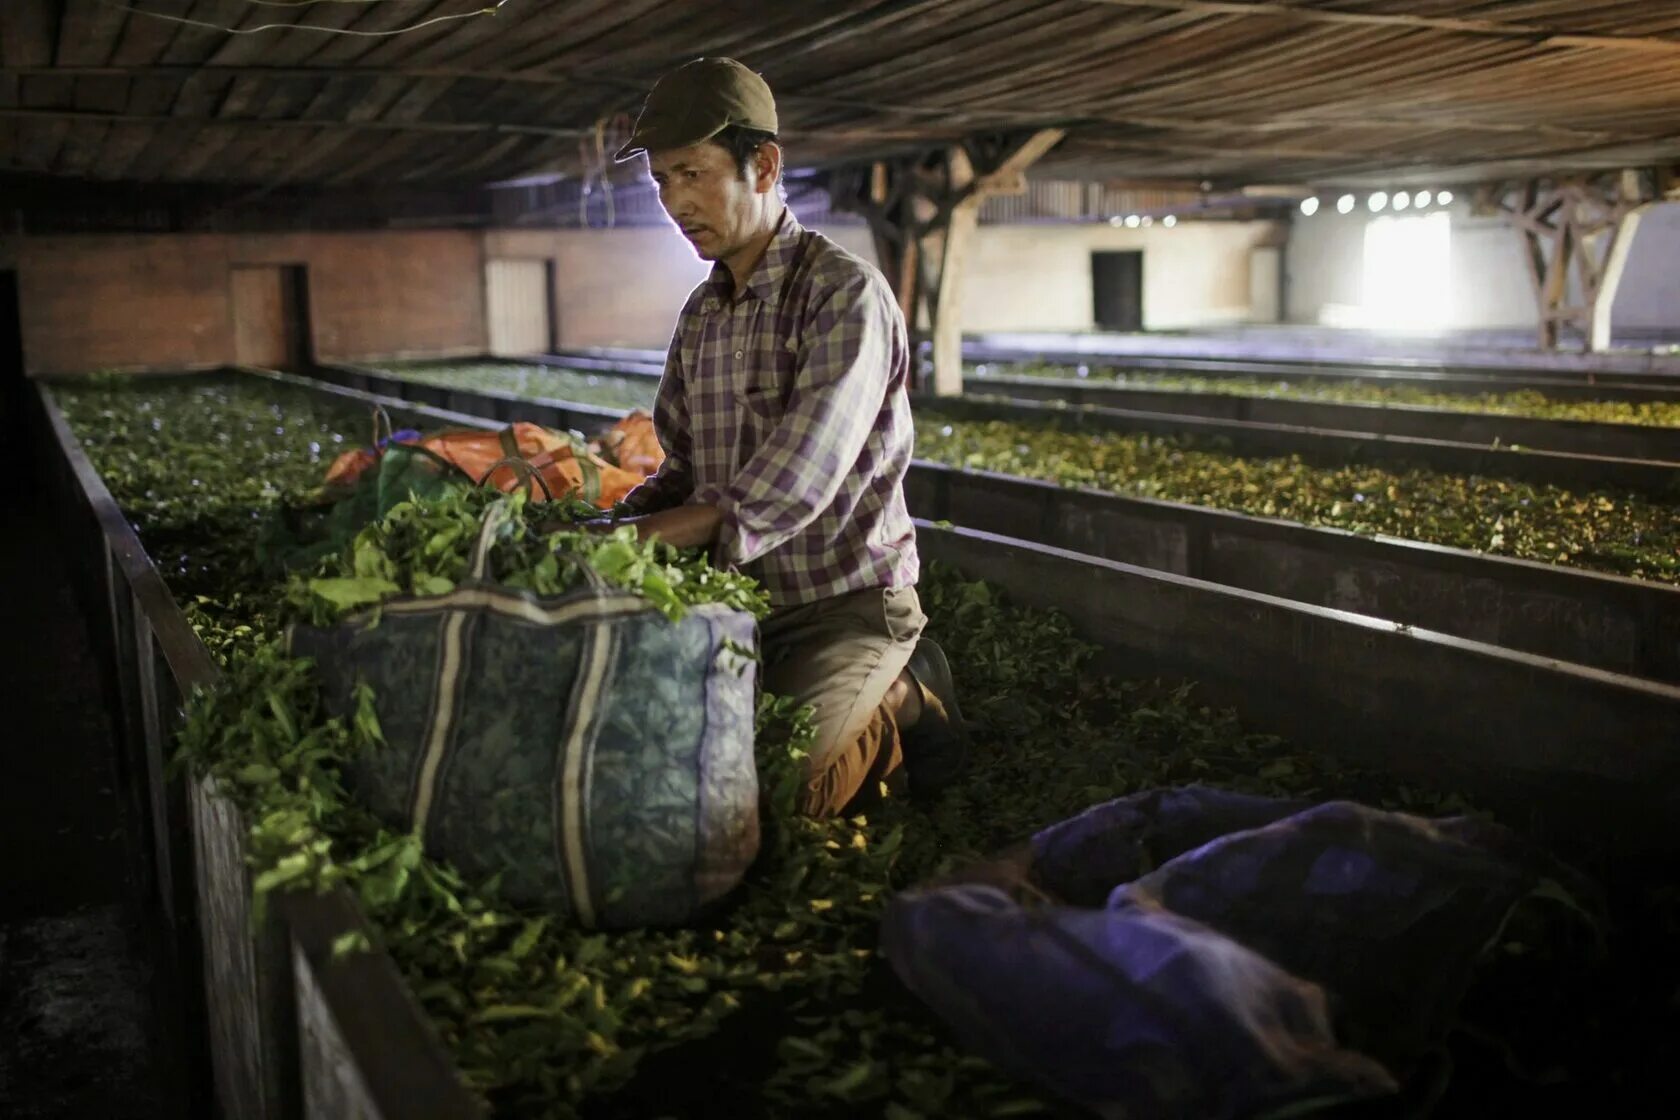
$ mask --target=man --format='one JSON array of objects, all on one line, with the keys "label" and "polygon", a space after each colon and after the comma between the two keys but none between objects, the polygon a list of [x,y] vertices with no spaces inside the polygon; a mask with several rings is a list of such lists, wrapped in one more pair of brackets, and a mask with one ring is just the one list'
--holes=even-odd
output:
[{"label": "man", "polygon": [[861,806],[903,766],[913,797],[938,792],[966,761],[966,742],[944,654],[921,634],[926,621],[916,596],[919,557],[902,487],[914,441],[907,391],[909,356],[902,314],[881,273],[819,234],[803,229],[785,204],[780,185],[782,162],[775,102],[764,79],[730,58],[702,58],[671,72],[655,85],[618,160],[645,154],[664,209],[701,258],[716,263],[681,311],[655,405],[655,427],[667,456],[660,470],[625,499],[640,533],[682,547],[712,547],[716,562],[754,574],[768,589],[774,613],[760,626],[765,688],[815,707],[819,730],[799,807],[813,816],[835,815]]}]

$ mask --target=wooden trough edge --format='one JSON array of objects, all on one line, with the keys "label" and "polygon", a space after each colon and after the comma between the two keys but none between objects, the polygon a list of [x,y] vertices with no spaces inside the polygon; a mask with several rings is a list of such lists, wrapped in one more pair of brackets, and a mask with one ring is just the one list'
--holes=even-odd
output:
[{"label": "wooden trough edge", "polygon": [[[142,832],[157,844],[144,858],[157,867],[158,892],[144,917],[162,913],[168,967],[185,991],[176,995],[189,1050],[201,1064],[196,1076],[209,1082],[216,1105],[201,1102],[194,1110],[257,1120],[286,1120],[295,1115],[361,1115],[377,1120],[470,1120],[482,1114],[477,1100],[456,1077],[439,1039],[388,958],[376,951],[333,961],[332,944],[343,933],[369,928],[346,891],[279,896],[261,928],[251,921],[252,878],[244,856],[248,826],[236,806],[208,781],[166,777],[165,754],[181,721],[183,700],[221,675],[43,383],[34,390],[41,448],[56,448],[57,479],[71,489],[54,506],[84,514],[83,530],[67,523],[71,541],[104,548],[107,559],[87,566],[80,594],[96,639],[115,647],[124,634],[133,634],[141,648],[102,648],[98,659],[116,678],[106,689],[123,707],[114,720],[129,782],[144,788],[123,791],[125,802],[142,805]],[[300,1046],[299,1028],[311,1032]]]},{"label": "wooden trough edge", "polygon": [[1271,456],[1292,455],[1333,457],[1343,461],[1377,464],[1408,464],[1456,474],[1475,474],[1534,482],[1593,487],[1625,487],[1656,496],[1674,492],[1680,485],[1680,463],[1528,449],[1519,450],[1407,436],[1313,428],[1094,406],[1076,408],[1039,401],[941,396],[920,402],[961,419],[1048,424],[1076,431],[1225,439],[1236,454]]},{"label": "wooden trough edge", "polygon": [[[1287,371],[1258,366],[1226,364],[1214,369],[1186,363],[1123,367],[1128,372],[1188,375],[1214,380],[1258,379],[1313,384],[1357,384],[1382,387],[1412,387],[1443,394],[1464,396],[1533,392],[1555,400],[1600,400],[1630,403],[1680,403],[1680,386],[1623,381],[1534,378],[1489,378],[1470,375],[1413,373],[1366,373],[1332,370]],[[1109,383],[1101,380],[988,373],[965,377],[965,386],[982,386],[997,380],[1031,380],[1101,387]]]},{"label": "wooden trough edge", "polygon": [[1680,683],[1680,587],[1385,536],[1372,536],[1231,511],[1117,494],[917,460],[905,482],[910,505],[917,516],[1302,602],[1420,626],[1500,646],[1639,677]]},{"label": "wooden trough edge", "polygon": [[1019,604],[1062,611],[1080,634],[1104,649],[1103,668],[1125,678],[1196,681],[1203,701],[1237,709],[1247,726],[1410,779],[1461,784],[1472,797],[1525,819],[1532,809],[1540,832],[1602,850],[1670,849],[1677,843],[1669,826],[1680,802],[1680,687],[1651,682],[1346,612],[1323,608],[992,534],[918,521],[921,554],[999,587]]},{"label": "wooden trough edge", "polygon": [[1064,346],[1030,347],[998,344],[981,339],[967,339],[963,345],[964,362],[1031,362],[1053,364],[1079,364],[1146,369],[1182,369],[1218,375],[1221,370],[1253,370],[1265,376],[1310,376],[1317,373],[1361,377],[1405,376],[1437,378],[1480,378],[1506,383],[1547,379],[1584,385],[1615,380],[1680,390],[1680,360],[1648,354],[1568,354],[1556,352],[1534,352],[1518,363],[1443,361],[1394,357],[1361,357],[1345,354],[1269,356],[1235,352],[1140,353],[1132,354]]},{"label": "wooden trough edge", "polygon": [[1025,401],[1061,403],[1077,408],[1094,406],[1242,421],[1433,439],[1480,445],[1519,445],[1523,448],[1630,459],[1680,461],[1680,429],[1650,425],[1526,417],[1494,413],[1466,412],[1421,405],[1297,400],[1287,398],[1160,389],[1142,385],[1107,384],[1048,377],[987,378],[965,381],[964,396],[992,396]]}]

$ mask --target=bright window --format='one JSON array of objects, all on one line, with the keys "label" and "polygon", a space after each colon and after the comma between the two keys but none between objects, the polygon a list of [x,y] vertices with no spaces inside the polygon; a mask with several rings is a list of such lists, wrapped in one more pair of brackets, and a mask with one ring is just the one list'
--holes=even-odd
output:
[{"label": "bright window", "polygon": [[1379,217],[1365,227],[1362,314],[1363,325],[1379,328],[1428,330],[1447,326],[1451,303],[1450,244],[1450,216],[1445,211],[1418,217]]}]

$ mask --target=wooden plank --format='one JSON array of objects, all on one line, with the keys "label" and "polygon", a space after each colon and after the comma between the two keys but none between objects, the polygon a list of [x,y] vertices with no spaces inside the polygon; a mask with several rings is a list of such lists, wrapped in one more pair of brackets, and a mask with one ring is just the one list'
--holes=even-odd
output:
[{"label": "wooden plank", "polygon": [[38,74],[26,78],[20,83],[19,98],[20,106],[27,109],[67,109],[73,107],[75,92],[75,79],[49,74]]},{"label": "wooden plank", "polygon": [[218,118],[237,119],[249,116],[254,104],[267,98],[270,84],[264,79],[248,76],[234,78],[228,86],[214,114]]},{"label": "wooden plank", "polygon": [[447,0],[422,1],[413,3],[368,5],[349,28],[358,35],[315,35],[321,44],[306,57],[313,65],[353,63],[397,37],[389,33],[458,8],[446,7]]},{"label": "wooden plank", "polygon": [[155,116],[167,113],[179,98],[182,79],[142,75],[134,78],[130,83],[126,112],[139,116]]},{"label": "wooden plank", "polygon": [[109,60],[130,17],[125,7],[99,0],[62,0],[63,17],[60,22],[55,61],[69,65],[101,65]]},{"label": "wooden plank", "polygon": [[127,21],[111,54],[109,63],[114,66],[127,67],[157,64],[177,33],[176,26],[166,21],[131,13],[132,17]]},{"label": "wooden plank", "polygon": [[170,173],[181,156],[197,139],[204,126],[198,122],[181,121],[152,123],[145,125],[151,137],[141,150],[119,174],[119,178],[141,182],[150,182],[173,177]]},{"label": "wooden plank", "polygon": [[205,61],[227,37],[224,20],[228,9],[220,0],[191,0],[186,9],[178,14],[184,22],[149,17],[154,21],[169,24],[173,32],[168,44],[158,56],[158,61],[165,63],[197,63]]},{"label": "wooden plank", "polygon": [[110,128],[110,124],[94,121],[77,123],[70,129],[56,158],[53,169],[56,174],[77,177],[89,176],[94,169]]},{"label": "wooden plank", "polygon": [[347,121],[362,122],[379,119],[405,92],[409,84],[408,80],[398,77],[383,77],[374,80],[349,108],[344,115]]},{"label": "wooden plank", "polygon": [[1680,40],[1654,36],[1627,36],[1608,34],[1571,34],[1540,24],[1407,13],[1357,11],[1335,8],[1308,7],[1271,0],[1081,0],[1081,2],[1116,7],[1151,8],[1206,14],[1350,25],[1375,25],[1500,38],[1509,38],[1558,46],[1573,46],[1668,55],[1680,54]]},{"label": "wooden plank", "polygon": [[173,181],[192,181],[213,164],[221,153],[239,140],[241,133],[240,125],[208,124],[196,132],[190,141],[184,145],[169,167],[163,169],[159,177]]},{"label": "wooden plank", "polygon": [[119,113],[129,108],[131,80],[124,76],[87,76],[74,79],[73,108],[94,112]]},{"label": "wooden plank", "polygon": [[318,129],[308,134],[309,139],[288,165],[281,169],[275,177],[278,182],[309,182],[320,176],[323,169],[330,167],[334,162],[346,159],[350,153],[361,149],[367,142],[366,136],[351,130]]},{"label": "wooden plank", "polygon": [[49,171],[54,167],[59,153],[70,131],[70,122],[62,120],[27,122],[20,126],[17,150],[17,161],[19,166],[28,170]]},{"label": "wooden plank", "polygon": [[0,67],[45,66],[54,62],[54,45],[57,41],[58,23],[57,5],[49,0],[6,0],[0,7]]},{"label": "wooden plank", "polygon": [[108,126],[108,135],[91,174],[98,178],[115,180],[123,178],[140,154],[156,135],[153,126],[117,123]]}]

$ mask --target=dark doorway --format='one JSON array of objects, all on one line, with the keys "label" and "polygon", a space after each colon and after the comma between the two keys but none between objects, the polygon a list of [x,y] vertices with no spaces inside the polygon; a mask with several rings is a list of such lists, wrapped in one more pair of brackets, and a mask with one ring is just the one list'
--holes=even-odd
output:
[{"label": "dark doorway", "polygon": [[307,273],[303,266],[266,266],[237,266],[232,269],[230,282],[234,324],[236,361],[240,364],[270,369],[296,369],[308,366],[312,357],[308,317]]},{"label": "dark doorway", "polygon": [[1091,253],[1095,323],[1099,330],[1138,331],[1143,329],[1143,252],[1139,250],[1127,251],[1100,251]]}]

